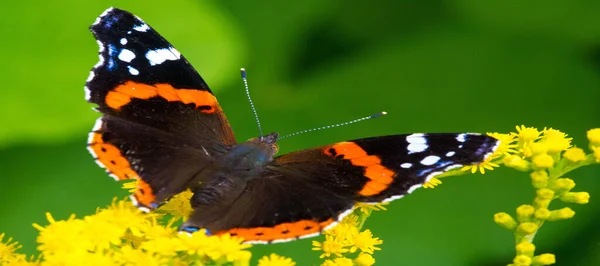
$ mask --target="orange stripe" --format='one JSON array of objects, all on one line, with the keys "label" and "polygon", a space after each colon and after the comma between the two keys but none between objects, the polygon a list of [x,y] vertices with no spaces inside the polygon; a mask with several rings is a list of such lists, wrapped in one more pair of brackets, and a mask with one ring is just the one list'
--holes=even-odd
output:
[{"label": "orange stripe", "polygon": [[217,104],[216,98],[208,91],[192,89],[177,89],[168,84],[159,84],[151,85],[129,81],[117,86],[106,95],[105,102],[109,107],[118,110],[132,101],[132,99],[142,99],[146,100],[155,97],[160,97],[170,102],[174,102],[178,101],[187,104],[195,104],[196,108],[203,107],[200,112],[208,113],[212,113],[215,111]]},{"label": "orange stripe", "polygon": [[235,228],[218,232],[215,234],[219,235],[228,233],[242,238],[246,241],[265,241],[269,242],[275,240],[292,239],[315,233],[319,233],[327,226],[335,222],[332,218],[322,222],[318,222],[310,220],[301,220],[296,222],[284,223],[271,227],[243,228]]},{"label": "orange stripe", "polygon": [[136,172],[131,168],[130,164],[126,158],[122,156],[121,152],[117,147],[112,144],[103,142],[102,133],[93,133],[92,142],[89,144],[95,155],[97,160],[111,173],[116,176],[118,180],[137,179],[138,186],[134,194],[135,198],[142,204],[146,206],[151,206],[156,200],[155,196],[149,184],[142,180]]},{"label": "orange stripe", "polygon": [[[363,187],[359,194],[363,196],[371,196],[376,195],[388,188],[391,183],[392,183],[395,172],[381,165],[381,159],[375,155],[368,155],[364,149],[363,149],[355,143],[351,142],[341,142],[324,149],[324,153],[329,156],[340,155],[345,159],[349,160],[353,165],[364,167],[364,175],[370,179]],[[332,148],[334,152],[331,151]]]}]

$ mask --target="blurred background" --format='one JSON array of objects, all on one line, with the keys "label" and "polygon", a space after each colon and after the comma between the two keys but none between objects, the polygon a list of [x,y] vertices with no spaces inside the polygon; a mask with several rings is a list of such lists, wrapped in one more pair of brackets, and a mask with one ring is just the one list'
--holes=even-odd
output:
[{"label": "blurred background", "polygon": [[[47,224],[44,213],[49,211],[58,219],[66,219],[71,212],[81,216],[93,213],[97,206],[106,206],[114,196],[126,194],[98,167],[85,149],[87,135],[98,115],[84,99],[83,85],[91,68],[97,61],[97,45],[87,27],[110,5],[136,13],[174,44],[204,77],[217,96],[240,142],[258,134],[240,79],[239,68],[246,67],[251,91],[265,132],[286,133],[348,120],[387,110],[385,117],[341,128],[302,135],[279,142],[282,153],[353,138],[415,132],[510,132],[517,125],[558,128],[573,137],[575,146],[587,147],[585,131],[600,126],[600,1],[525,1],[509,0],[469,1],[427,1],[383,0],[375,2],[331,0],[277,1],[201,1],[183,0],[157,1],[23,1],[4,2],[0,25],[1,84],[0,105],[0,230],[23,244],[23,253],[35,254],[35,231],[31,223]],[[530,203],[534,194],[527,174],[505,169],[489,173],[448,178],[436,189],[422,189],[389,205],[388,211],[373,213],[365,226],[385,241],[374,257],[380,265],[507,265],[514,256],[513,234],[493,223],[493,213],[504,211],[513,214],[517,206]],[[579,169],[568,176],[577,181],[577,190],[591,193],[590,204],[570,207],[577,212],[573,219],[545,224],[536,237],[537,253],[556,253],[558,265],[600,265],[600,165]],[[283,244],[253,247],[254,260],[270,252],[292,257],[301,265],[320,264],[319,253],[310,250],[312,239]],[[558,201],[550,207],[564,207]]]}]

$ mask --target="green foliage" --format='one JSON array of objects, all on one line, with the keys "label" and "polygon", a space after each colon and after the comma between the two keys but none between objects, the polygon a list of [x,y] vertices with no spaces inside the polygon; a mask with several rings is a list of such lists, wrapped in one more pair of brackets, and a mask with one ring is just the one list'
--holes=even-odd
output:
[{"label": "green foliage", "polygon": [[[87,29],[99,13],[110,5],[116,5],[140,16],[173,43],[194,65],[215,91],[240,141],[256,136],[256,128],[239,79],[239,67],[246,67],[252,93],[265,130],[286,133],[384,111],[390,113],[385,117],[344,128],[309,134],[280,141],[282,152],[359,137],[412,132],[491,131],[506,132],[520,122],[538,127],[551,126],[571,134],[580,148],[586,144],[583,132],[598,125],[598,106],[600,77],[598,4],[587,1],[521,3],[517,1],[381,1],[376,4],[362,1],[188,1],[149,2],[119,1],[64,1],[58,2],[30,1],[6,3],[1,22],[2,89],[0,93],[0,174],[0,199],[6,202],[0,206],[0,230],[23,244],[25,253],[32,253],[36,231],[28,223],[43,223],[46,210],[65,220],[71,210],[83,216],[95,206],[106,206],[115,195],[122,195],[117,184],[99,169],[84,149],[87,133],[97,115],[83,99],[83,85],[89,70],[97,61],[97,46]],[[375,257],[379,265],[389,265],[400,260],[407,265],[501,265],[514,256],[514,239],[490,220],[494,213],[511,209],[531,200],[534,191],[527,178],[514,178],[513,172],[502,169],[485,175],[468,175],[444,180],[444,184],[433,190],[421,190],[388,206],[389,211],[374,213],[365,226],[386,241]],[[567,222],[547,223],[536,238],[536,248],[556,255],[558,265],[597,265],[600,261],[600,234],[595,223],[600,217],[598,166],[576,170],[577,186],[591,194],[590,204],[571,207],[578,214]],[[308,239],[286,244],[253,247],[254,260],[272,252],[292,258],[300,265],[319,263]]]}]

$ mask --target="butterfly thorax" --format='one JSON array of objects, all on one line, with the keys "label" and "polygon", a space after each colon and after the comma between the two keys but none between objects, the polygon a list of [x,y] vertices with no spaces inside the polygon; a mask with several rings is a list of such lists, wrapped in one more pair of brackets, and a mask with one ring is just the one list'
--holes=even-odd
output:
[{"label": "butterfly thorax", "polygon": [[245,188],[247,181],[259,177],[265,166],[271,162],[277,150],[276,142],[278,133],[272,133],[266,136],[251,139],[246,142],[234,145],[229,151],[216,160],[212,166],[206,167],[196,175],[197,186],[193,187],[194,197],[192,200],[192,205],[211,205],[217,202],[226,205],[232,202]]},{"label": "butterfly thorax", "polygon": [[277,153],[278,147],[276,143],[278,135],[277,133],[272,133],[262,137],[252,138],[246,142],[235,145],[224,155],[218,160],[220,165],[237,172],[237,171],[246,172],[251,175],[255,174],[256,171],[261,171],[263,167],[273,160],[273,156]]}]

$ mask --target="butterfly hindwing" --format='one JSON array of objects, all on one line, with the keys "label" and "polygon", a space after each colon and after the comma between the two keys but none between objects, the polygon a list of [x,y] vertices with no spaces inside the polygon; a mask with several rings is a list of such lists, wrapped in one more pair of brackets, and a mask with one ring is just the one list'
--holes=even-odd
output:
[{"label": "butterfly hindwing", "polygon": [[241,236],[249,242],[266,243],[292,240],[317,234],[341,220],[358,202],[371,203],[394,200],[412,192],[437,174],[462,166],[480,163],[496,149],[498,143],[496,139],[484,135],[468,134],[419,134],[386,136],[354,140],[286,154],[275,158],[262,173],[260,177],[249,181],[247,187],[236,200],[227,204],[228,208],[216,207],[207,207],[197,210],[182,229],[205,227],[216,234],[229,233]]}]

